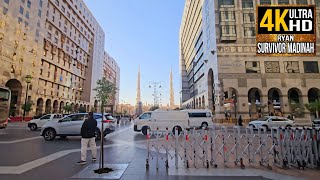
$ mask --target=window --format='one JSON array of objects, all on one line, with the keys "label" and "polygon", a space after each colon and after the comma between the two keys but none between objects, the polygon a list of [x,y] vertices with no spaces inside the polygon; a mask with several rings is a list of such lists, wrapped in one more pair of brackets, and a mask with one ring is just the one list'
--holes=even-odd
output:
[{"label": "window", "polygon": [[139,118],[140,119],[150,119],[151,117],[151,113],[146,113],[142,114]]},{"label": "window", "polygon": [[48,72],[47,77],[50,77],[50,72]]},{"label": "window", "polygon": [[219,0],[219,4],[220,6],[227,5],[234,5],[234,0]]},{"label": "window", "polygon": [[52,29],[52,26],[50,25],[49,24],[48,28],[51,32]]},{"label": "window", "polygon": [[25,21],[25,28],[29,27],[28,26],[28,22]]},{"label": "window", "polygon": [[221,26],[221,35],[224,36],[236,36],[236,32],[235,27],[234,25],[225,25]]},{"label": "window", "polygon": [[209,113],[204,112],[202,113],[188,113],[189,115],[189,117],[211,117],[211,114]]},{"label": "window", "polygon": [[26,13],[25,17],[28,19],[29,19],[29,12],[27,10]]},{"label": "window", "polygon": [[20,14],[23,14],[24,10],[24,9],[21,5],[19,10]]},{"label": "window", "polygon": [[265,72],[268,73],[280,73],[280,71],[279,62],[275,61],[265,61]]},{"label": "window", "polygon": [[41,17],[42,13],[42,11],[40,10],[38,10],[38,16]]},{"label": "window", "polygon": [[308,0],[296,0],[296,4],[306,4],[307,5],[308,4]]},{"label": "window", "polygon": [[31,3],[30,0],[28,0],[27,5],[28,9],[29,8],[31,7]]},{"label": "window", "polygon": [[38,21],[37,24],[38,27],[40,27],[40,21]]},{"label": "window", "polygon": [[6,15],[8,11],[9,10],[5,7],[3,7],[3,14]]},{"label": "window", "polygon": [[252,38],[256,36],[255,31],[255,27],[244,27],[244,34],[245,38]]},{"label": "window", "polygon": [[253,9],[253,0],[242,0],[242,8],[245,9]]},{"label": "window", "polygon": [[65,12],[65,9],[63,5],[61,8],[62,12]]},{"label": "window", "polygon": [[39,37],[39,30],[37,28],[36,33],[36,37]]},{"label": "window", "polygon": [[289,4],[289,0],[278,0],[278,4],[282,4],[286,5]]},{"label": "window", "polygon": [[48,32],[47,34],[47,38],[50,39],[51,39],[51,35],[52,37],[51,33]]},{"label": "window", "polygon": [[18,22],[19,24],[22,23],[22,18],[18,17]]},{"label": "window", "polygon": [[235,21],[235,16],[234,11],[221,11],[221,21]]},{"label": "window", "polygon": [[53,15],[52,19],[53,23],[55,21],[55,17]]},{"label": "window", "polygon": [[3,1],[7,4],[9,4],[10,0],[5,0]]},{"label": "window", "polygon": [[316,61],[305,61],[304,63],[303,61],[304,68],[304,72],[307,73],[319,73],[318,64],[318,62]]},{"label": "window", "polygon": [[271,0],[260,0],[260,4],[263,5],[270,5],[271,4]]},{"label": "window", "polygon": [[254,13],[244,13],[243,16],[243,22],[246,23],[255,23],[255,20]]},{"label": "window", "polygon": [[41,120],[45,120],[50,119],[51,115],[46,115],[44,116],[43,116],[39,119]]},{"label": "window", "polygon": [[247,61],[246,63],[245,61],[246,73],[260,73],[260,62],[256,61]]},{"label": "window", "polygon": [[43,1],[41,0],[39,0],[39,6],[42,7],[43,3]]},{"label": "window", "polygon": [[43,71],[44,70],[40,69],[40,75],[42,75]]},{"label": "window", "polygon": [[287,61],[285,62],[284,63],[284,69],[286,73],[297,73],[301,72],[299,70],[299,62],[297,61]]},{"label": "window", "polygon": [[55,0],[55,3],[58,7],[59,5],[59,0]]}]

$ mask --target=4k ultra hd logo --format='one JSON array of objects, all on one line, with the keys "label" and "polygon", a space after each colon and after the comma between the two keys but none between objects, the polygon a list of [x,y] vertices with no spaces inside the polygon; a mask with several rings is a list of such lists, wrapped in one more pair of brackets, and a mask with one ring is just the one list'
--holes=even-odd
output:
[{"label": "4k ultra hd logo", "polygon": [[257,30],[256,40],[257,46],[257,55],[262,56],[316,56],[316,7],[313,5],[299,5],[277,6],[272,6],[257,6],[257,24],[256,22]]}]

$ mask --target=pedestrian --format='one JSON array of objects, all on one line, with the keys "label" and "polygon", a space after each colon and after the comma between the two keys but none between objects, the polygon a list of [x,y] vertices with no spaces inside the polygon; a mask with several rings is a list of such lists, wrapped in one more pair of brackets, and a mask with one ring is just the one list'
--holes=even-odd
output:
[{"label": "pedestrian", "polygon": [[95,133],[97,125],[97,121],[94,119],[93,112],[91,112],[87,115],[89,116],[84,122],[82,125],[81,130],[81,137],[82,135],[81,143],[81,160],[76,164],[86,164],[87,149],[88,145],[90,146],[92,155],[92,161],[96,161],[97,154],[97,150],[95,140]]},{"label": "pedestrian", "polygon": [[241,114],[238,119],[238,124],[239,126],[243,126],[242,122],[243,122]]}]

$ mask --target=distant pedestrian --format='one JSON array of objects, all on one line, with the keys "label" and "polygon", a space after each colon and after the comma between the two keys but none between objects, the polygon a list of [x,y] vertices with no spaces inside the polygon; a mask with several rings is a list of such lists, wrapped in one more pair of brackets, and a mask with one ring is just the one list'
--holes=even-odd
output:
[{"label": "distant pedestrian", "polygon": [[82,135],[81,144],[81,160],[76,164],[86,164],[87,148],[89,143],[91,149],[92,157],[92,161],[96,161],[97,154],[97,150],[95,140],[95,135],[97,125],[97,121],[94,119],[93,112],[91,112],[90,111],[89,116],[84,122],[81,128],[81,137]]},{"label": "distant pedestrian", "polygon": [[243,122],[241,114],[238,119],[238,124],[239,126],[243,126],[242,122]]}]

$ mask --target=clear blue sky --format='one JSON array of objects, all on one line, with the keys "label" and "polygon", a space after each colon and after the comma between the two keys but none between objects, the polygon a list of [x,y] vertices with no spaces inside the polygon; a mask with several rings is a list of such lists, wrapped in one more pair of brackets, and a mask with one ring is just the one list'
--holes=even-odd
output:
[{"label": "clear blue sky", "polygon": [[149,88],[149,82],[162,82],[162,104],[169,104],[169,76],[171,66],[173,71],[175,98],[175,104],[179,104],[179,31],[185,0],[101,0],[97,1],[91,0],[84,0],[86,4],[100,24],[104,30],[106,35],[105,44],[105,49],[119,64],[121,71],[120,99],[129,103],[135,104],[136,92],[137,73],[139,63],[141,70],[141,97],[143,102],[153,103],[152,93],[153,89]]}]

